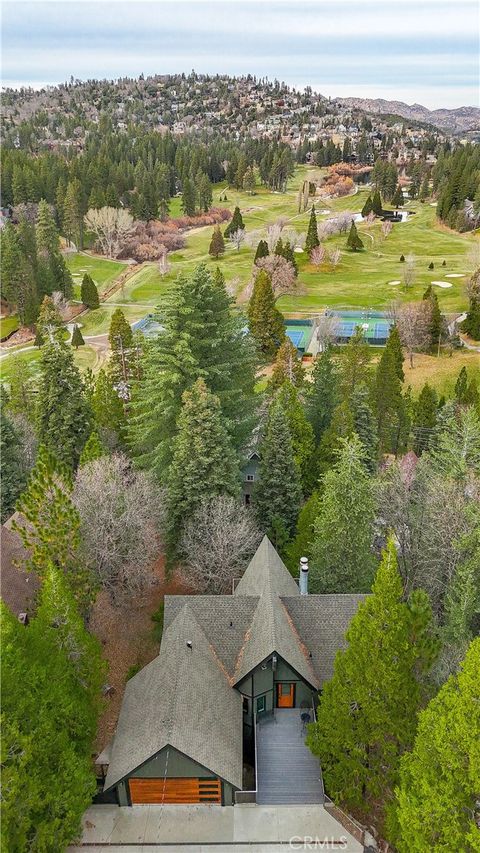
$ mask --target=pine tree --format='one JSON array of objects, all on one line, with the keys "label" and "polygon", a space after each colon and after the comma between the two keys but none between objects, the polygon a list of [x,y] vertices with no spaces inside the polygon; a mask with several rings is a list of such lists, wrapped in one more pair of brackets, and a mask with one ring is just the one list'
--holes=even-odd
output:
[{"label": "pine tree", "polygon": [[354,221],[352,220],[351,226],[347,240],[347,247],[353,251],[364,249],[364,245],[358,234],[358,232]]},{"label": "pine tree", "polygon": [[301,361],[299,358],[297,349],[292,343],[288,335],[279,348],[277,352],[271,378],[268,384],[268,389],[269,393],[273,393],[287,381],[299,388],[303,385],[305,376]]},{"label": "pine tree", "polygon": [[260,240],[257,247],[254,259],[255,265],[258,260],[269,255],[268,245],[266,240]]},{"label": "pine tree", "polygon": [[113,313],[111,318],[109,330],[109,341],[111,352],[110,368],[114,379],[118,382],[129,383],[134,373],[133,361],[134,362],[133,332],[121,308],[117,308]]},{"label": "pine tree", "polygon": [[78,324],[74,324],[71,341],[71,345],[77,350],[79,346],[86,345],[82,335],[80,328]]},{"label": "pine tree", "polygon": [[393,206],[397,209],[403,205],[405,200],[401,186],[398,184],[392,199]]},{"label": "pine tree", "polygon": [[40,376],[37,403],[37,433],[40,443],[45,444],[58,459],[73,468],[77,465],[84,444],[90,431],[91,411],[83,395],[83,383],[78,369],[74,362],[72,349],[64,343],[55,339],[45,343],[41,349]]},{"label": "pine tree", "polygon": [[433,437],[437,419],[438,405],[438,397],[436,391],[426,383],[421,390],[418,400],[414,408],[413,428],[414,438],[414,444],[413,448],[418,457],[424,450],[428,450],[431,441]]},{"label": "pine tree", "polygon": [[126,422],[123,403],[113,385],[112,379],[105,370],[100,370],[96,378],[90,402],[94,417],[96,427],[108,447],[113,447],[124,444],[126,426]]},{"label": "pine tree", "polygon": [[367,469],[371,474],[376,472],[378,461],[378,439],[376,419],[370,404],[370,397],[368,389],[365,385],[358,385],[351,396],[350,405],[353,417],[353,427],[354,431],[358,436],[362,444],[365,454],[364,458]]},{"label": "pine tree", "polygon": [[51,209],[46,200],[41,200],[38,207],[36,227],[36,236],[37,256],[40,286],[44,293],[49,294],[58,290],[67,300],[71,297],[73,290],[73,279],[60,252],[60,245],[59,236]]},{"label": "pine tree", "polygon": [[305,410],[298,393],[298,388],[287,378],[282,384],[276,395],[276,400],[284,408],[291,438],[294,457],[300,472],[303,494],[307,495],[311,493],[315,483],[315,471],[313,460],[315,445],[313,429],[306,416]]},{"label": "pine tree", "polygon": [[227,238],[231,237],[231,235],[240,230],[245,230],[245,227],[242,215],[238,206],[236,206],[231,220],[227,226],[224,232],[224,237]]},{"label": "pine tree", "polygon": [[267,358],[272,358],[285,340],[285,330],[283,316],[275,306],[275,298],[270,277],[266,271],[260,270],[255,279],[252,295],[249,302],[247,313],[250,331],[259,352]]},{"label": "pine tree", "polygon": [[478,750],[480,739],[480,705],[478,695],[480,664],[480,639],[476,638],[470,645],[459,673],[451,676],[419,717],[418,728],[413,750],[402,758],[400,768],[400,779],[396,794],[396,829],[394,840],[399,853],[423,853],[428,850],[474,851],[480,849],[480,830],[475,819],[480,781],[480,764]]},{"label": "pine tree", "polygon": [[243,188],[245,192],[251,195],[255,194],[256,184],[255,174],[253,168],[249,167],[246,171],[243,177]]},{"label": "pine tree", "polygon": [[49,204],[43,199],[39,202],[36,225],[36,239],[38,253],[50,255],[59,252],[60,246],[58,231],[56,227],[54,218]]},{"label": "pine tree", "polygon": [[184,392],[182,399],[182,407],[178,418],[177,431],[172,447],[172,460],[169,470],[167,490],[168,536],[170,553],[173,555],[183,525],[204,501],[217,495],[238,496],[240,488],[239,461],[224,423],[219,399],[209,391],[204,379],[198,379],[189,390]]},{"label": "pine tree", "polygon": [[400,758],[413,744],[417,721],[417,714],[423,699],[425,678],[438,650],[433,638],[431,611],[427,594],[420,590],[414,592],[408,605],[403,600],[403,590],[394,543],[389,542],[375,577],[371,595],[361,602],[346,632],[347,648],[336,653],[333,677],[323,685],[316,721],[310,728],[306,743],[320,759],[327,792],[333,800],[345,806],[366,812],[375,803],[377,815],[389,803],[398,779]]},{"label": "pine tree", "polygon": [[5,411],[6,401],[5,394],[2,387],[0,395],[0,469],[1,479],[0,502],[0,516],[2,524],[13,513],[16,501],[25,484],[25,470],[22,462],[20,437],[14,424]]},{"label": "pine tree", "polygon": [[318,230],[315,207],[312,203],[311,213],[308,228],[305,245],[305,250],[309,255],[312,250],[320,245],[318,234]]},{"label": "pine tree", "polygon": [[372,199],[370,195],[369,195],[361,211],[362,217],[365,218],[372,212]]},{"label": "pine tree", "polygon": [[342,439],[346,439],[351,437],[354,431],[353,413],[347,399],[338,404],[333,410],[329,426],[325,430],[322,435],[316,451],[316,473],[321,478],[337,461],[342,442]]},{"label": "pine tree", "polygon": [[380,193],[377,189],[373,195],[372,202],[372,212],[377,216],[381,216],[383,212],[382,202]]},{"label": "pine tree", "polygon": [[64,573],[75,596],[77,603],[84,611],[93,600],[94,586],[90,575],[79,556],[80,534],[80,517],[71,499],[73,483],[70,469],[57,460],[44,446],[40,446],[35,465],[31,473],[25,490],[20,497],[17,504],[17,510],[20,516],[14,520],[12,526],[19,534],[25,549],[30,553],[25,562],[26,570],[33,570],[41,579],[45,578],[51,565]]},{"label": "pine tree", "polygon": [[83,449],[80,457],[79,466],[81,467],[105,455],[106,451],[96,430],[92,430],[88,439]]},{"label": "pine tree", "polygon": [[153,471],[156,477],[163,482],[167,481],[172,440],[176,432],[176,423],[182,403],[182,395],[200,376],[204,379],[209,390],[219,397],[227,428],[237,449],[243,446],[251,432],[255,402],[254,388],[255,380],[253,347],[250,337],[244,333],[245,319],[233,309],[234,299],[227,294],[224,278],[218,271],[213,275],[201,264],[188,276],[180,276],[164,296],[159,311],[164,331],[149,343],[142,361],[142,376],[135,387],[129,424],[131,445],[139,463]]},{"label": "pine tree", "polygon": [[[80,181],[76,178],[68,183],[63,204],[63,225],[64,233],[69,243],[74,242],[80,251],[83,247],[83,221],[82,198],[82,189]],[[117,204],[112,205],[116,208]]]},{"label": "pine tree", "polygon": [[261,529],[268,534],[274,526],[280,525],[288,537],[293,535],[301,502],[301,481],[299,468],[295,460],[288,420],[283,407],[279,401],[274,400],[270,406],[264,435],[261,443],[259,476],[254,493],[255,512]]},{"label": "pine tree", "polygon": [[385,349],[390,351],[392,351],[393,358],[397,375],[402,384],[404,380],[403,362],[404,360],[401,341],[397,326],[392,324],[390,330]]},{"label": "pine tree", "polygon": [[1,295],[8,305],[11,311],[17,310],[22,325],[31,326],[37,317],[39,302],[38,285],[36,272],[28,256],[23,239],[21,225],[17,229],[8,221],[1,235]]},{"label": "pine tree", "polygon": [[220,226],[216,226],[213,232],[209,248],[209,253],[212,257],[217,258],[225,252],[225,245],[224,238],[220,230]]},{"label": "pine tree", "polygon": [[182,199],[181,204],[183,213],[187,216],[194,216],[196,209],[196,195],[194,183],[187,177],[183,180],[182,195]]},{"label": "pine tree", "polygon": [[376,370],[373,394],[375,404],[380,453],[400,453],[405,446],[409,430],[408,414],[402,392],[402,387],[398,372],[399,363],[396,358],[394,345],[390,347],[385,347]]},{"label": "pine tree", "polygon": [[91,276],[87,273],[85,273],[82,280],[81,289],[81,300],[84,305],[90,309],[94,309],[98,308],[100,304],[99,299],[97,286]]},{"label": "pine tree", "polygon": [[311,547],[314,537],[314,525],[320,509],[320,500],[318,492],[313,492],[301,509],[299,514],[294,537],[286,549],[285,562],[293,576],[298,576],[299,572],[300,557],[310,557]]},{"label": "pine tree", "polygon": [[357,326],[354,333],[350,339],[348,345],[342,350],[341,373],[341,389],[343,397],[348,399],[353,392],[355,388],[359,383],[368,381],[369,373],[369,365],[372,355],[371,347],[366,340],[362,328]]},{"label": "pine tree", "polygon": [[79,834],[82,814],[90,803],[96,787],[91,758],[100,708],[101,687],[105,677],[105,667],[102,661],[98,641],[85,629],[69,590],[58,571],[50,567],[44,578],[37,612],[27,628],[23,627],[3,603],[1,625],[2,636],[3,738],[2,778],[3,786],[2,819],[2,849],[41,851],[65,849]]},{"label": "pine tree", "polygon": [[320,500],[320,510],[315,526],[315,536],[312,546],[312,559],[311,576],[316,592],[327,593],[363,592],[369,590],[376,562],[372,549],[375,508],[372,485],[364,463],[365,453],[359,438],[355,434],[349,439],[341,439],[338,461],[325,473],[323,480],[323,493]]},{"label": "pine tree", "polygon": [[334,409],[337,401],[337,371],[332,358],[331,349],[328,348],[316,358],[311,376],[312,380],[307,390],[306,403],[306,412],[314,431],[316,441],[319,442],[324,431],[329,427]]},{"label": "pine tree", "polygon": [[463,366],[460,371],[456,381],[454,390],[457,401],[461,404],[465,404],[467,399],[468,391],[468,378],[467,371],[465,366]]}]

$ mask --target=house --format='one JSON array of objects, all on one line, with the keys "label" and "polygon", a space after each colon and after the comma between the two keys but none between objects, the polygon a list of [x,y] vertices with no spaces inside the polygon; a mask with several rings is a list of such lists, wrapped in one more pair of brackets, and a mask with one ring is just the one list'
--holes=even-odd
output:
[{"label": "house", "polygon": [[288,709],[312,708],[324,681],[332,676],[335,654],[344,644],[345,632],[364,595],[304,595],[266,536],[231,595],[165,596],[164,632],[158,657],[128,681],[113,743],[100,757],[108,767],[102,797],[114,798],[120,805],[178,803],[215,803],[233,806],[238,792],[249,790],[243,767],[250,760],[258,721]]}]

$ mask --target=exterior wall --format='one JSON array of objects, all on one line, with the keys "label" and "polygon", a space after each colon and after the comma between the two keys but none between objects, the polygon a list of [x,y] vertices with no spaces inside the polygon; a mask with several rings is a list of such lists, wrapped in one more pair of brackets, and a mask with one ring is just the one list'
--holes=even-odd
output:
[{"label": "exterior wall", "polygon": [[[119,805],[124,806],[130,805],[128,778],[163,778],[166,774],[167,778],[181,777],[194,778],[198,777],[205,778],[218,778],[216,774],[171,747],[166,747],[118,783],[117,792]],[[222,805],[234,805],[234,787],[229,783],[222,780]]]},{"label": "exterior wall", "polygon": [[265,697],[265,714],[271,712],[276,706],[276,685],[280,682],[295,683],[295,707],[300,708],[303,701],[311,705],[312,699],[316,694],[283,659],[278,656],[275,672],[272,668],[272,659],[270,658],[258,667],[238,684],[237,688],[247,700],[245,704],[247,710],[244,710],[244,729],[248,735],[253,723],[254,712],[257,706],[257,699],[260,695]]},{"label": "exterior wall", "polygon": [[[259,463],[260,461],[258,456],[255,452],[250,458],[242,470],[242,490],[243,502],[247,505],[251,504],[252,497],[258,474]],[[254,480],[248,480],[247,476],[253,476]]]}]

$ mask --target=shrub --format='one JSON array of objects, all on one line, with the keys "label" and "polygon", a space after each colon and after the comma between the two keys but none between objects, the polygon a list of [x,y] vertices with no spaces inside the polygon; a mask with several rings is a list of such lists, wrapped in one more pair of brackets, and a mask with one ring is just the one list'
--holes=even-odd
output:
[{"label": "shrub", "polygon": [[142,669],[141,664],[137,662],[129,667],[127,671],[126,677],[126,681],[130,680],[133,677]]},{"label": "shrub", "polygon": [[434,263],[432,262],[431,261],[428,267],[431,270],[435,269],[434,268]]},{"label": "shrub", "polygon": [[405,256],[402,254],[400,257],[400,262],[405,262]]}]

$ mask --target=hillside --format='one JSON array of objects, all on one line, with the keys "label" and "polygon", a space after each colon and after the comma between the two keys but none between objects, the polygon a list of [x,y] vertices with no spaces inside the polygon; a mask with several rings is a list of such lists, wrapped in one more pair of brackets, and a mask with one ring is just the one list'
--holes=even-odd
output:
[{"label": "hillside", "polygon": [[368,113],[385,115],[390,114],[398,115],[410,121],[417,121],[435,126],[442,130],[457,133],[473,130],[477,130],[480,126],[480,108],[469,106],[464,106],[454,109],[443,109],[431,110],[419,104],[409,105],[400,101],[393,101],[382,99],[354,98],[342,98],[337,100],[343,106],[361,110]]}]

